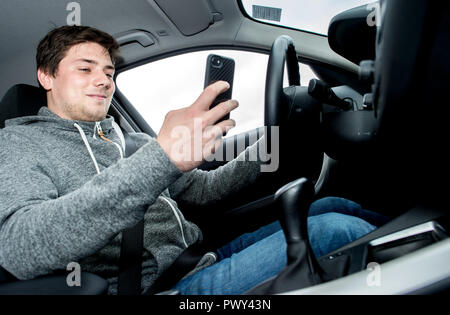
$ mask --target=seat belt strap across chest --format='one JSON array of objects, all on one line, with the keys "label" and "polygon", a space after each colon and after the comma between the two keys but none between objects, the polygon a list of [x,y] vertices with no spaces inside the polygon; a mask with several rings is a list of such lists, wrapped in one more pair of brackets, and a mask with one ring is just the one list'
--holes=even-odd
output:
[{"label": "seat belt strap across chest", "polygon": [[[137,225],[122,232],[122,238],[119,265],[118,288],[118,295],[141,295],[141,278],[142,266],[143,244],[144,220],[143,218]],[[125,142],[125,157],[131,156],[138,148],[135,142],[127,132],[123,131]]]}]

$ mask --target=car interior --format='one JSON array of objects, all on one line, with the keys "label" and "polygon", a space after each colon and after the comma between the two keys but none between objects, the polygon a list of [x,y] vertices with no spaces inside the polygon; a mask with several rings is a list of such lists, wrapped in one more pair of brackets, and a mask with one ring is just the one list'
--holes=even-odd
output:
[{"label": "car interior", "polygon": [[[238,236],[279,219],[288,242],[288,265],[281,273],[251,290],[246,294],[437,294],[450,290],[450,271],[449,208],[446,203],[448,164],[446,160],[448,87],[450,83],[450,63],[447,57],[450,40],[450,3],[434,1],[380,0],[379,26],[373,27],[367,24],[368,6],[359,6],[338,14],[330,22],[327,36],[305,31],[263,23],[247,15],[240,0],[132,0],[128,1],[78,0],[82,13],[81,24],[92,26],[113,35],[121,46],[121,56],[116,65],[116,76],[130,69],[178,54],[214,48],[260,52],[269,56],[264,94],[264,126],[224,139],[223,147],[243,141],[249,146],[258,137],[272,138],[272,126],[279,126],[279,168],[274,172],[262,173],[255,184],[231,195],[214,206],[196,207],[180,203],[183,214],[202,229],[206,249],[218,248]],[[0,129],[7,119],[35,114],[46,102],[45,95],[36,83],[35,50],[40,39],[54,27],[66,25],[68,1],[3,0],[0,6],[0,69]],[[389,222],[359,239],[322,257],[315,258],[309,244],[306,225],[309,206],[313,201],[328,196],[339,196],[360,203],[364,208],[389,217]],[[33,280],[19,281],[0,266],[0,294],[50,294],[97,295],[106,294],[107,282],[98,275],[82,272],[82,287],[69,287],[66,283],[67,271],[63,270]],[[144,132],[152,136],[157,134],[118,87],[109,112],[126,133]],[[300,84],[299,62],[309,65],[317,77],[304,86]],[[369,285],[368,278],[375,265],[382,271],[382,285]],[[227,162],[213,161],[204,163],[200,168],[208,172]],[[282,86],[285,70],[289,80],[289,87]],[[165,294],[173,294],[168,284],[161,287]]]}]

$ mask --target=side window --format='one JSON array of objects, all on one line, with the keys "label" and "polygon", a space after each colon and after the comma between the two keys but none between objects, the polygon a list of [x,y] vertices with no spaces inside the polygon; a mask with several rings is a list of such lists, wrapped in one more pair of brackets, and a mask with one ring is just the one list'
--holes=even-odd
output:
[{"label": "side window", "polygon": [[[235,74],[233,88],[233,99],[239,100],[240,106],[231,113],[231,118],[236,121],[236,127],[229,132],[228,137],[264,126],[264,101],[265,81],[268,56],[263,54],[251,52],[232,50],[207,50],[209,51],[192,52],[156,61],[121,73],[117,78],[117,87],[127,97],[156,133],[160,130],[165,116],[169,111],[191,105],[196,100],[203,90],[207,56],[212,53],[235,59]],[[300,63],[300,69],[302,85],[307,85],[310,79],[315,76],[309,67]],[[285,86],[287,86],[287,77],[285,73]]]}]

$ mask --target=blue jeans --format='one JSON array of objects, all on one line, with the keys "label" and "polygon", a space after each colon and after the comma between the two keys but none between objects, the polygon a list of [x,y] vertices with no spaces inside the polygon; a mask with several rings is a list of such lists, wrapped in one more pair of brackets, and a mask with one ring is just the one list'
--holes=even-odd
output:
[{"label": "blue jeans", "polygon": [[[278,221],[254,231],[243,235],[217,250],[218,262],[213,265],[179,281],[173,288],[184,295],[223,294],[242,294],[262,282],[278,274],[287,264],[285,236]],[[318,257],[324,255],[353,241],[373,230],[377,227],[352,214],[358,214],[365,217],[382,219],[375,214],[362,209],[355,204],[345,199],[332,197],[318,200],[311,205],[308,221],[308,230],[309,238],[314,254]],[[332,212],[327,212],[326,209],[332,209]]]},{"label": "blue jeans", "polygon": [[311,204],[309,212],[309,216],[313,216],[326,213],[335,212],[348,215],[353,216],[360,218],[377,227],[381,226],[388,222],[391,219],[383,215],[366,210],[362,209],[361,205],[357,203],[347,199],[336,197],[326,197],[316,201]]}]

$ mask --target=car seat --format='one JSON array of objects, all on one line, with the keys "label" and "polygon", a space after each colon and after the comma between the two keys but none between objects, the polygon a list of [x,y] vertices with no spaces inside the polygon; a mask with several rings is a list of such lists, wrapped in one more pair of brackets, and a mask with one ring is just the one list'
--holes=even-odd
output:
[{"label": "car seat", "polygon": [[[69,286],[67,280],[69,272],[60,271],[54,274],[37,278],[32,280],[20,281],[0,266],[0,294],[13,295],[54,295],[58,294],[65,295],[97,295],[106,294],[108,284],[106,280],[96,275],[86,272],[81,272],[81,282],[82,286]],[[18,84],[10,88],[0,102],[0,128],[5,127],[5,120],[11,119],[16,117],[36,115],[41,107],[46,105],[46,97],[45,90],[30,85],[22,84]]]}]

